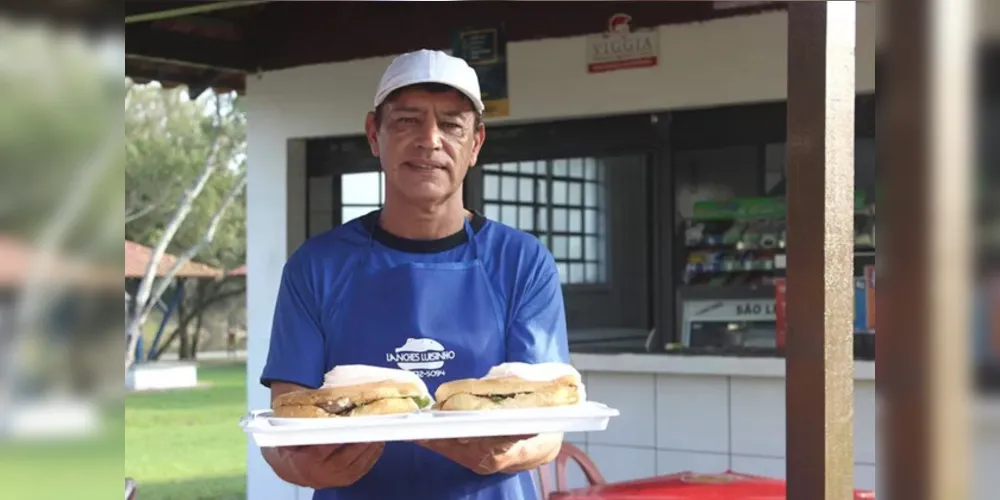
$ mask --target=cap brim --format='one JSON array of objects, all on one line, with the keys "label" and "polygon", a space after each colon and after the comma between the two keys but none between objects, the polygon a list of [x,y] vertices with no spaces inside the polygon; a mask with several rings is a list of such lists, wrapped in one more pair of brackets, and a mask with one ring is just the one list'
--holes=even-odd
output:
[{"label": "cap brim", "polygon": [[403,83],[386,88],[375,102],[375,108],[384,102],[387,97],[397,90],[416,85],[431,83],[445,85],[452,88],[467,97],[472,103],[477,112],[481,113],[486,109],[481,99],[466,90],[456,86],[451,82],[438,79],[420,79]]}]

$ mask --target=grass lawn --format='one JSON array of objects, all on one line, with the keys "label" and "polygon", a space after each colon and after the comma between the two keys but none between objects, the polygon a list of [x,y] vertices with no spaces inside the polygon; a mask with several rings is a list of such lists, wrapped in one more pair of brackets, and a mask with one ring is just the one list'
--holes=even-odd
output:
[{"label": "grass lawn", "polygon": [[245,412],[245,364],[209,364],[203,363],[199,368],[199,380],[208,386],[203,388],[127,395],[125,406],[125,475],[136,479],[139,486],[139,497],[143,500],[233,500],[245,498],[246,456],[246,439],[237,422]]}]

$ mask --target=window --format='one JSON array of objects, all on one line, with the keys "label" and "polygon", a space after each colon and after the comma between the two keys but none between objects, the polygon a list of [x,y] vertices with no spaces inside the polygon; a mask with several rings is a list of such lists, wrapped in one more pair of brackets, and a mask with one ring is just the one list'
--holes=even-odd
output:
[{"label": "window", "polygon": [[[876,200],[876,143],[874,137],[856,137],[855,142],[855,184],[856,190],[863,191],[869,200]],[[765,196],[784,196],[787,170],[787,154],[784,142],[766,144],[765,153]]]},{"label": "window", "polygon": [[674,157],[674,171],[676,187],[675,203],[678,215],[684,219],[692,217],[695,203],[701,201],[721,201],[736,198],[758,196],[758,181],[759,171],[757,167],[758,149],[753,146],[729,146],[723,147],[677,151]]},{"label": "window", "polygon": [[346,174],[341,175],[341,224],[367,214],[382,207],[385,199],[385,181],[384,172],[370,172]]},{"label": "window", "polygon": [[596,158],[574,158],[484,165],[484,187],[483,195],[486,217],[532,234],[539,238],[554,255],[562,283],[571,285],[607,283],[607,274],[605,200],[605,165]]}]

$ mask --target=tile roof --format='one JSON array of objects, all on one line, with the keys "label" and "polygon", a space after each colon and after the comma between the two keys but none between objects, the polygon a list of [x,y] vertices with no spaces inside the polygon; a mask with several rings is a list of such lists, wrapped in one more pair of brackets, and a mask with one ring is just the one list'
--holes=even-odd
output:
[{"label": "tile roof", "polygon": [[[62,252],[52,256],[49,264],[42,274],[43,281],[49,282],[56,281],[75,285],[98,286],[121,286],[120,278],[114,270],[73,258]],[[29,242],[13,236],[0,234],[0,287],[20,287],[26,283],[35,269],[34,265],[40,252]]]},{"label": "tile roof", "polygon": [[[142,278],[153,252],[151,248],[125,239],[125,278]],[[179,270],[175,277],[182,278],[214,278],[222,275],[222,271],[212,266],[188,260]],[[177,261],[177,257],[165,252],[159,263],[156,276],[162,278]]]},{"label": "tile roof", "polygon": [[228,271],[227,276],[246,276],[247,272],[247,266],[248,265],[244,264],[239,266]]}]

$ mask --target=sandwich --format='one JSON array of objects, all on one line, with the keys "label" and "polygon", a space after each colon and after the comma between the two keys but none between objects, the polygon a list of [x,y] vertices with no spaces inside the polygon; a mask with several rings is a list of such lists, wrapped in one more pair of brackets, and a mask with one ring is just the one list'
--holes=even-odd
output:
[{"label": "sandwich", "polygon": [[570,365],[562,363],[544,363],[538,364],[516,363],[505,363],[492,368],[486,376],[478,379],[461,379],[442,384],[436,391],[434,409],[444,411],[468,411],[569,406],[578,404],[586,400],[584,387],[579,372]]},{"label": "sandwich", "polygon": [[417,375],[409,371],[363,365],[342,365],[334,368],[325,375],[323,386],[319,389],[295,391],[278,396],[272,403],[273,415],[279,418],[333,418],[412,413],[428,407],[433,403],[427,387]]}]

